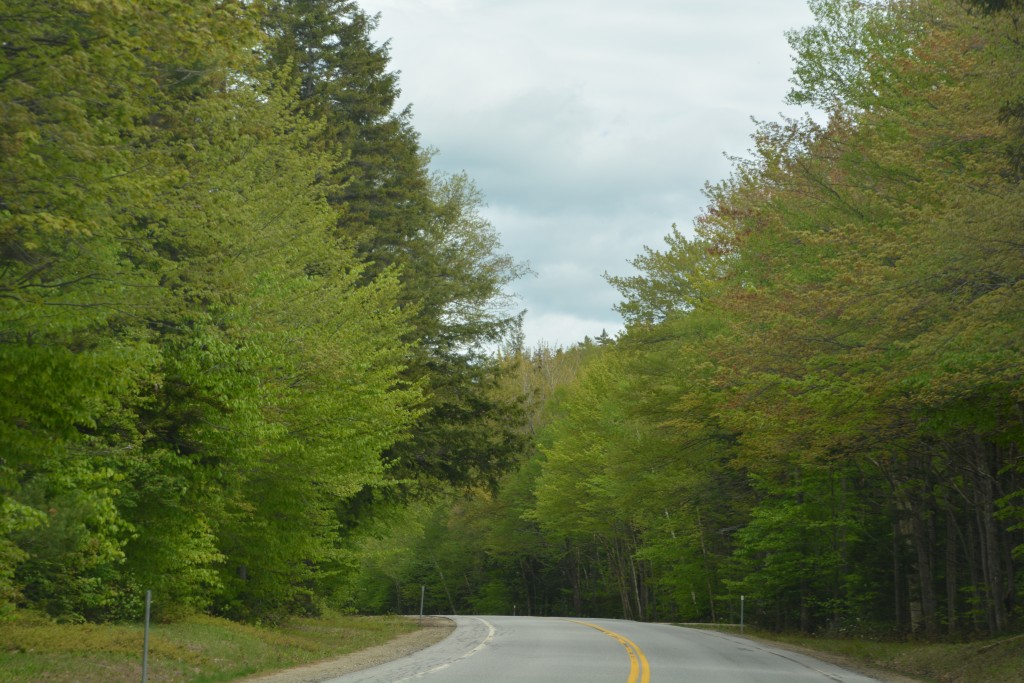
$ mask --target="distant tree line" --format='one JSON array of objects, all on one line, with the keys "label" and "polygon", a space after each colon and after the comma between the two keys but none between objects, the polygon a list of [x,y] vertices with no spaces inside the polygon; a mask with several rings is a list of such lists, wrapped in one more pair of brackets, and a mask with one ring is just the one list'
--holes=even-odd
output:
[{"label": "distant tree line", "polygon": [[1024,8],[1017,2],[811,0],[816,23],[788,35],[796,56],[790,100],[819,114],[757,124],[749,157],[736,160],[730,178],[706,187],[707,205],[690,237],[674,229],[661,250],[648,249],[634,261],[639,274],[607,278],[621,293],[626,332],[613,341],[507,355],[507,391],[527,395],[531,446],[495,493],[481,491],[392,524],[406,542],[366,540],[361,600],[376,609],[407,609],[420,584],[428,585],[432,609],[546,615],[601,615],[656,620],[735,621],[744,595],[747,622],[778,629],[857,634],[998,634],[1021,628],[1024,600]]},{"label": "distant tree line", "polygon": [[500,369],[490,350],[517,334],[520,316],[510,311],[506,288],[523,270],[501,251],[496,232],[479,213],[481,197],[467,176],[433,174],[408,110],[397,110],[398,85],[386,47],[373,42],[375,20],[353,2],[341,0],[3,0],[0,17],[0,613],[22,605],[68,620],[136,619],[145,589],[153,589],[157,614],[165,618],[196,610],[260,621],[350,602],[358,560],[354,542],[377,517],[442,490],[490,485],[522,452],[522,401],[498,390]]}]

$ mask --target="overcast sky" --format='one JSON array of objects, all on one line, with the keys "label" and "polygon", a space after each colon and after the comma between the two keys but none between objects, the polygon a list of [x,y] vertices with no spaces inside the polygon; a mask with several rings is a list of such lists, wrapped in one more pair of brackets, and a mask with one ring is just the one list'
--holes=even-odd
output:
[{"label": "overcast sky", "polygon": [[687,232],[704,204],[701,187],[726,177],[731,166],[723,154],[744,155],[750,146],[751,118],[776,119],[783,110],[792,63],[784,32],[812,22],[804,0],[360,0],[365,11],[382,14],[376,41],[391,40],[392,70],[399,70],[403,104],[410,104],[422,144],[439,150],[432,167],[444,172],[467,172],[487,198],[484,214],[500,233],[505,250],[536,272],[514,285],[527,312],[525,327],[527,345],[567,346],[606,331],[613,336],[623,328],[621,318],[611,309],[620,297],[601,275],[633,273],[628,263],[646,245],[659,248],[674,222]]}]

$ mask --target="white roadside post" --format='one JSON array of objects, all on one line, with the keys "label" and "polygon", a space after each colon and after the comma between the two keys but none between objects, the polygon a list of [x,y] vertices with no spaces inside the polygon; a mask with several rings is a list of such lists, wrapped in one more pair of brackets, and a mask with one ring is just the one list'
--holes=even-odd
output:
[{"label": "white roadside post", "polygon": [[744,632],[744,618],[745,596],[741,594],[740,617],[740,633],[743,634]]},{"label": "white roadside post", "polygon": [[147,683],[148,675],[148,654],[149,634],[150,622],[151,600],[151,591],[147,589],[145,599],[144,635],[141,683]]}]

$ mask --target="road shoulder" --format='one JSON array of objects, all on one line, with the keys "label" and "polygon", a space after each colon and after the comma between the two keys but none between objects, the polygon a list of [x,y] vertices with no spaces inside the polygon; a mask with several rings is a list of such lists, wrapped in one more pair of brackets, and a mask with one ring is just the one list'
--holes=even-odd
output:
[{"label": "road shoulder", "polygon": [[911,678],[904,675],[867,665],[857,659],[824,651],[747,635],[737,636],[777,649],[792,652],[823,661],[836,666],[877,680],[883,683],[923,683],[921,679]]},{"label": "road shoulder", "polygon": [[235,683],[318,683],[405,657],[442,641],[454,631],[456,625],[452,620],[442,617],[424,617],[422,626],[418,630],[397,637],[387,643],[348,654],[341,657],[311,664],[270,673],[262,673],[240,679]]}]

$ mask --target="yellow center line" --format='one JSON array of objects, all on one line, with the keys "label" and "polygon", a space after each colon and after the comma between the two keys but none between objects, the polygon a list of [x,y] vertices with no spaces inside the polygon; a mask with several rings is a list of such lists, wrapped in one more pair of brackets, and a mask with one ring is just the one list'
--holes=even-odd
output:
[{"label": "yellow center line", "polygon": [[630,657],[631,664],[629,677],[626,683],[650,683],[650,668],[647,658],[637,645],[626,637],[597,625],[581,621],[569,620],[577,623],[595,629],[613,638],[622,644]]}]

